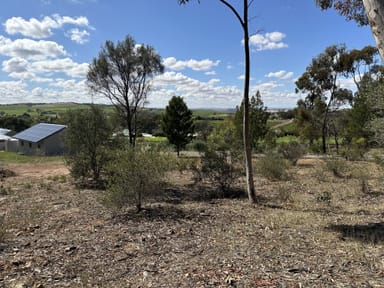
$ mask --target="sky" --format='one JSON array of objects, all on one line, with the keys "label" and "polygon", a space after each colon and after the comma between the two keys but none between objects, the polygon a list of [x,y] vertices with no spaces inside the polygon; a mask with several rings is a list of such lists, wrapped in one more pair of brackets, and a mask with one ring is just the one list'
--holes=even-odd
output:
[{"label": "sky", "polygon": [[[189,5],[179,6],[177,0],[1,0],[0,25],[0,104],[73,102],[82,103],[109,103],[106,98],[90,92],[85,82],[89,64],[96,57],[107,40],[117,43],[129,35],[139,44],[151,45],[162,58],[165,69],[164,73],[153,78],[152,91],[148,94],[148,107],[164,108],[172,96],[182,96],[189,108],[234,108],[241,103],[244,78],[244,50],[241,26],[231,11],[217,0],[192,0]],[[348,50],[375,44],[369,27],[360,27],[354,22],[349,22],[332,10],[322,11],[316,7],[313,0],[254,0],[249,10],[250,17],[251,51],[251,95],[260,91],[264,105],[270,109],[293,108],[303,95],[295,93],[295,82],[314,58],[332,44],[345,44]],[[354,89],[352,79],[341,79],[340,86]],[[242,9],[240,0],[229,0],[237,9]]]}]

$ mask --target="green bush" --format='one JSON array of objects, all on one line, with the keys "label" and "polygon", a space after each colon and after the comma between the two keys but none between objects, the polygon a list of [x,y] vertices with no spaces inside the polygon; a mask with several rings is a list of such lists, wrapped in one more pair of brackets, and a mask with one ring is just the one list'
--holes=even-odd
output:
[{"label": "green bush", "polygon": [[240,164],[242,153],[240,152],[241,144],[241,140],[237,136],[235,127],[232,118],[226,118],[223,122],[216,126],[207,139],[206,147],[200,147],[204,153],[202,153],[200,165],[195,165],[191,167],[194,175],[195,182],[202,181],[206,181],[212,183],[223,196],[232,189],[233,186],[241,174]]},{"label": "green bush", "polygon": [[279,144],[278,151],[279,154],[284,158],[288,160],[294,165],[296,165],[297,161],[306,153],[306,148],[301,144],[295,141],[292,142],[284,143]]},{"label": "green bush", "polygon": [[237,167],[239,167],[239,158],[237,154],[229,151],[216,151],[209,149],[204,154],[201,159],[201,166],[200,170],[194,169],[201,172],[196,174],[200,176],[195,177],[203,180],[207,180],[213,184],[224,194],[229,191],[238,178],[241,174],[241,169]]},{"label": "green bush", "polygon": [[310,144],[309,148],[310,152],[317,154],[323,153],[322,152],[322,146],[321,142],[316,141],[311,144]]},{"label": "green bush", "polygon": [[67,127],[65,136],[65,140],[67,152],[65,159],[66,163],[69,168],[71,175],[77,182],[81,186],[88,186],[88,184],[98,187],[103,186],[103,177],[104,168],[109,160],[109,150],[111,147],[111,130],[106,113],[98,106],[91,105],[90,109],[84,110],[69,111],[65,114]]},{"label": "green bush", "polygon": [[207,146],[206,142],[200,141],[199,140],[197,141],[192,142],[192,148],[193,150],[198,152],[201,153],[207,150]]},{"label": "green bush", "polygon": [[326,161],[326,168],[333,173],[333,175],[339,178],[344,178],[349,177],[349,172],[350,172],[346,161],[343,159],[332,159]]},{"label": "green bush", "polygon": [[256,172],[266,178],[272,180],[287,180],[289,177],[288,171],[289,165],[290,167],[289,162],[285,159],[283,159],[277,155],[273,153],[268,153],[264,156],[256,161],[255,169],[256,167]]},{"label": "green bush", "polygon": [[142,208],[143,200],[149,196],[160,193],[162,184],[167,171],[174,168],[171,154],[164,152],[157,151],[143,147],[140,150],[137,146],[134,150],[133,148],[115,152],[114,159],[107,167],[107,179],[108,187],[105,199],[105,203],[109,206],[120,208],[128,204],[134,204],[139,212]]},{"label": "green bush", "polygon": [[366,141],[364,138],[360,138],[356,139],[353,139],[351,143],[343,149],[341,150],[340,154],[346,159],[352,161],[356,161],[363,160],[364,158],[365,153],[367,152],[367,148]]}]

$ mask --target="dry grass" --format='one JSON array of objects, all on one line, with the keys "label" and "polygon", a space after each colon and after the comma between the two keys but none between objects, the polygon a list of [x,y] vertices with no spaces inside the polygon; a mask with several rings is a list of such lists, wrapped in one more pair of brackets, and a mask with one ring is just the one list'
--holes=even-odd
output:
[{"label": "dry grass", "polygon": [[[17,176],[6,178],[2,185],[12,193],[0,196],[0,211],[6,221],[6,237],[0,248],[0,286],[7,287],[366,287],[383,287],[384,271],[383,249],[384,241],[382,171],[376,164],[367,162],[348,163],[348,177],[336,177],[327,167],[324,160],[299,160],[296,167],[291,168],[289,181],[271,181],[261,178],[256,180],[260,202],[257,206],[250,204],[246,198],[214,199],[205,186],[191,187],[191,173],[176,172],[167,191],[140,214],[128,209],[117,212],[108,210],[100,204],[101,191],[79,190],[72,185],[65,170],[58,167],[27,167],[22,164],[10,168],[17,172]],[[322,201],[320,195],[330,194],[330,201]],[[366,183],[367,189],[362,189],[362,177]]]}]

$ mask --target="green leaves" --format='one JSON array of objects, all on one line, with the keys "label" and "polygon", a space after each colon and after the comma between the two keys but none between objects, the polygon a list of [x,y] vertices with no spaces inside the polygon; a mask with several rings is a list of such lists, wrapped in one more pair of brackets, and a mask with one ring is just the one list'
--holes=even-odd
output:
[{"label": "green leaves", "polygon": [[188,108],[182,97],[178,96],[174,96],[169,102],[162,117],[161,125],[164,132],[170,143],[174,145],[178,154],[179,154],[180,150],[185,147],[188,143],[192,141],[194,130],[194,126],[193,122],[192,113]]},{"label": "green leaves", "polygon": [[124,116],[124,120],[126,127],[129,131],[130,139],[130,144],[134,147],[137,127],[136,128],[137,111],[146,104],[147,94],[151,88],[151,81],[154,76],[158,74],[163,73],[164,69],[161,58],[157,53],[153,47],[146,45],[137,45],[134,39],[129,35],[123,41],[119,41],[115,44],[111,41],[106,41],[105,45],[100,52],[98,58],[93,59],[87,75],[87,84],[92,91],[102,95],[109,99],[116,108]]}]

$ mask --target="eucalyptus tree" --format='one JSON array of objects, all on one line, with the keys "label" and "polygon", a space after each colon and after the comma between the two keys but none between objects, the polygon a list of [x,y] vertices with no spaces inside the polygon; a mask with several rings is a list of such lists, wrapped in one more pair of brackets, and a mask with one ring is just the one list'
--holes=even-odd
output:
[{"label": "eucalyptus tree", "polygon": [[[244,43],[244,53],[245,61],[244,82],[243,103],[244,107],[243,120],[243,137],[245,157],[246,178],[248,197],[251,202],[257,202],[256,193],[253,178],[252,151],[251,143],[250,138],[249,107],[250,73],[250,47],[249,42],[250,38],[249,31],[249,8],[254,0],[243,0],[243,5],[242,13],[235,8],[229,1],[223,0],[217,0],[220,2],[230,10],[238,21],[243,31]],[[190,0],[178,0],[179,4],[186,4],[192,1]]]},{"label": "eucalyptus tree", "polygon": [[377,74],[376,56],[377,56],[378,52],[377,48],[372,46],[366,46],[361,49],[354,49],[346,52],[340,55],[339,60],[341,69],[345,77],[352,77],[358,91],[362,90],[361,89],[361,83],[364,77],[372,77],[372,74]]},{"label": "eucalyptus tree", "polygon": [[99,54],[90,65],[87,76],[87,83],[90,89],[94,92],[102,95],[109,99],[116,109],[118,114],[122,116],[129,132],[129,141],[132,147],[135,145],[137,125],[137,116],[139,111],[146,103],[147,95],[151,88],[151,81],[155,75],[163,73],[164,67],[160,56],[153,47],[146,45],[137,45],[135,41],[132,37],[128,36],[122,41],[118,41],[116,45],[111,41],[106,41]]},{"label": "eucalyptus tree", "polygon": [[315,0],[317,6],[324,10],[326,9],[333,8],[340,14],[344,16],[349,20],[353,20],[357,22],[360,26],[366,25],[370,25],[372,33],[376,42],[379,52],[384,63],[384,0]]},{"label": "eucalyptus tree", "polygon": [[305,72],[300,76],[296,82],[296,92],[300,92],[307,94],[306,97],[307,101],[313,105],[313,107],[323,106],[323,116],[321,122],[322,152],[327,153],[326,143],[328,120],[329,112],[334,109],[348,102],[351,102],[353,94],[350,90],[339,87],[338,82],[340,76],[343,72],[340,62],[341,55],[347,52],[345,46],[334,46],[327,47],[324,52],[313,58],[311,64],[307,67]]}]

